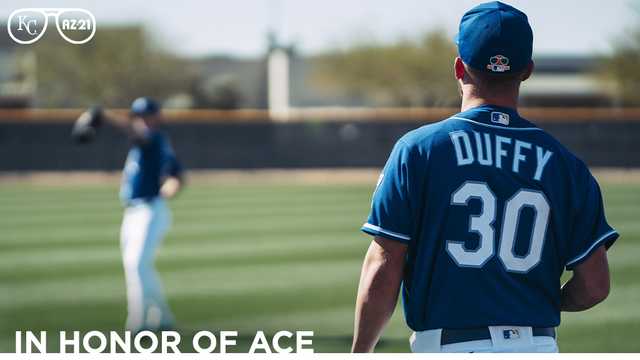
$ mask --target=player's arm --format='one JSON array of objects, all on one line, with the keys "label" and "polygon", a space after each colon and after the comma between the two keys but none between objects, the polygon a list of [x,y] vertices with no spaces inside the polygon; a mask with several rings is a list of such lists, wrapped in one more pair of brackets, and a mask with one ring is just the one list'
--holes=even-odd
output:
[{"label": "player's arm", "polygon": [[380,337],[383,329],[391,317],[396,306],[404,269],[407,244],[377,236],[373,240],[366,255],[362,269],[356,302],[354,332],[354,338],[351,352],[372,352]]},{"label": "player's arm", "polygon": [[603,301],[608,296],[610,289],[610,279],[608,262],[605,245],[602,245],[585,260],[574,268],[572,277],[561,289],[561,311],[575,312],[586,310]]},{"label": "player's arm", "polygon": [[119,113],[112,111],[106,111],[97,105],[88,109],[81,114],[75,122],[71,132],[72,139],[79,143],[83,143],[91,141],[95,137],[97,130],[104,123],[108,123],[125,133],[133,141],[137,143],[146,143],[149,139],[149,128],[142,119],[138,118],[132,119]]},{"label": "player's arm", "polygon": [[129,137],[135,141],[146,141],[149,129],[145,123],[141,120],[131,119],[127,116],[123,116],[122,114],[112,111],[103,110],[102,115],[102,119],[106,122],[126,133]]}]

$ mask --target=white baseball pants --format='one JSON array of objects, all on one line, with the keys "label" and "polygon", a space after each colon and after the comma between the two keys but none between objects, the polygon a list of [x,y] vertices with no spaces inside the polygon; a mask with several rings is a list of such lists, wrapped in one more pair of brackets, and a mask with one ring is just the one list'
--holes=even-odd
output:
[{"label": "white baseball pants", "polygon": [[171,215],[164,199],[159,197],[149,201],[139,201],[128,206],[125,211],[121,229],[121,248],[125,275],[128,312],[126,324],[126,329],[135,332],[146,330],[160,330],[172,328],[174,324],[174,319],[165,298],[161,283],[154,265],[156,251],[166,233],[170,227]]}]

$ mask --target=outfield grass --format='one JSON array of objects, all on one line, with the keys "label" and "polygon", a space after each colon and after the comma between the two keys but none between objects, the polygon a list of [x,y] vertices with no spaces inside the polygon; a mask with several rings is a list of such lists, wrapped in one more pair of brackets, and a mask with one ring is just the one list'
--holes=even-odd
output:
[{"label": "outfield grass", "polygon": [[[158,263],[172,307],[185,334],[198,330],[238,330],[242,336],[253,335],[257,329],[273,332],[280,330],[315,330],[314,344],[316,351],[345,352],[350,344],[353,306],[360,266],[370,238],[357,231],[367,214],[372,185],[271,185],[193,185],[173,203],[174,225],[159,253]],[[14,330],[117,330],[123,327],[125,316],[124,284],[119,252],[118,233],[122,210],[116,198],[116,186],[54,186],[3,184],[0,191],[0,352],[14,352]],[[584,313],[564,315],[559,334],[561,350],[569,352],[640,352],[640,343],[635,339],[640,332],[640,220],[640,184],[603,184],[609,220],[623,236],[609,254],[613,273],[613,289],[610,298],[597,308]],[[399,352],[408,350],[408,332],[398,310],[378,350]],[[49,341],[51,350],[57,349],[56,341]]]}]

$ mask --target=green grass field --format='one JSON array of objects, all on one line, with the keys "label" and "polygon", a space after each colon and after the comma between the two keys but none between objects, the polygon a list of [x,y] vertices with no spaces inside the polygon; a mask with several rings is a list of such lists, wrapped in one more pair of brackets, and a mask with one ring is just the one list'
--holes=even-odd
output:
[{"label": "green grass field", "polygon": [[[174,225],[159,253],[158,264],[174,312],[185,334],[198,330],[238,330],[241,336],[253,335],[257,329],[273,332],[279,330],[315,330],[314,347],[319,352],[348,352],[351,338],[353,304],[361,262],[370,239],[358,230],[367,213],[372,185],[300,185],[284,183],[280,185],[193,185],[172,204]],[[119,250],[118,233],[122,213],[115,186],[47,186],[0,184],[0,352],[14,352],[14,331],[21,330],[90,330],[120,330],[125,320],[124,282]],[[604,191],[609,220],[623,235],[610,254],[613,277],[612,294],[604,304],[584,313],[564,315],[559,337],[561,350],[567,352],[640,352],[640,309],[640,184],[613,185],[604,183]],[[377,351],[408,352],[408,332],[398,310]],[[50,348],[54,352],[58,344],[50,340]]]}]

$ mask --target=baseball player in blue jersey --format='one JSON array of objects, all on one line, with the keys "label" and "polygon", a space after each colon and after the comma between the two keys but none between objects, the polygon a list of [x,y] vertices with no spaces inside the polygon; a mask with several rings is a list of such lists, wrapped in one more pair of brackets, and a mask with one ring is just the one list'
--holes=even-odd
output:
[{"label": "baseball player in blue jersey", "polygon": [[[415,352],[557,352],[556,333],[561,311],[583,311],[604,300],[609,292],[609,273],[606,251],[619,236],[607,223],[599,186],[586,165],[550,135],[519,115],[517,108],[519,85],[532,74],[532,32],[525,13],[497,1],[476,6],[463,16],[456,41],[460,55],[455,60],[454,72],[462,93],[461,112],[443,121],[421,127],[403,136],[395,145],[381,175],[373,196],[371,212],[362,230],[374,237],[365,258],[357,297],[353,352],[371,352],[394,309],[401,288],[406,322],[413,331],[410,348]],[[560,279],[564,269],[574,272],[572,278],[561,287]]]},{"label": "baseball player in blue jersey", "polygon": [[166,135],[158,129],[161,118],[160,105],[151,98],[143,97],[135,100],[132,104],[129,118],[118,117],[117,114],[106,114],[95,108],[84,114],[87,123],[109,122],[127,133],[132,143],[123,172],[120,197],[125,209],[120,238],[126,283],[128,314],[126,325],[126,329],[136,333],[143,330],[157,331],[171,329],[174,325],[174,319],[163,293],[161,283],[154,265],[156,251],[170,226],[171,216],[165,200],[174,197],[182,187],[183,172]]},{"label": "baseball player in blue jersey", "polygon": [[166,330],[174,327],[174,319],[165,298],[154,264],[156,250],[170,226],[171,215],[165,200],[173,198],[181,188],[183,181],[182,167],[178,161],[166,135],[157,129],[161,117],[159,104],[150,98],[138,98],[132,103],[131,110],[130,133],[134,144],[129,151],[124,168],[120,196],[126,207],[121,230],[121,245],[127,290],[128,314],[126,328],[134,332],[145,330]]}]

